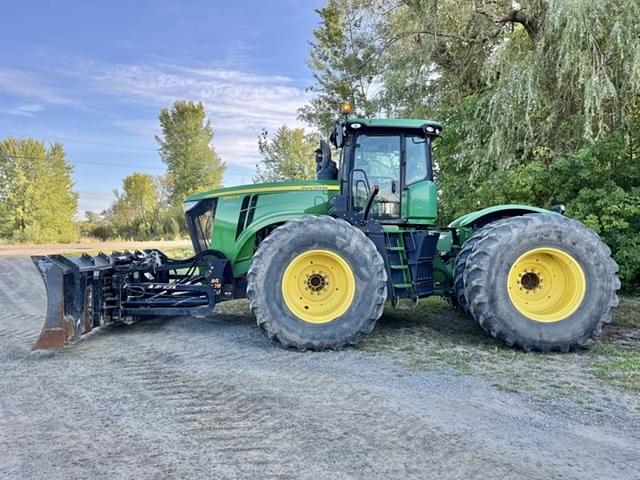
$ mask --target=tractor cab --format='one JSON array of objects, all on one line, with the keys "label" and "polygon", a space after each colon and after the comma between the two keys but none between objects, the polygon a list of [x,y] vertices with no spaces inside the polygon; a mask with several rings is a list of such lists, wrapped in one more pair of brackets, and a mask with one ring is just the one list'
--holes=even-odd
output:
[{"label": "tractor cab", "polygon": [[435,122],[413,119],[379,119],[345,118],[337,123],[330,136],[330,142],[340,151],[339,171],[330,159],[330,150],[325,143],[318,151],[318,179],[336,179],[340,181],[341,194],[334,199],[334,211],[348,215],[357,214],[374,219],[383,224],[433,224],[436,218],[437,192],[433,179],[432,141],[442,130],[441,125]]}]

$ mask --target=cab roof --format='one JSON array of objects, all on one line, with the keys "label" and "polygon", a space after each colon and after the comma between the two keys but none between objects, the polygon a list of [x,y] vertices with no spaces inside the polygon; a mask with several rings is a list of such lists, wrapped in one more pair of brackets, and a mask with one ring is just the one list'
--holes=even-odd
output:
[{"label": "cab roof", "polygon": [[372,119],[368,118],[348,118],[344,121],[346,126],[350,126],[354,124],[360,124],[361,126],[375,128],[388,128],[411,129],[422,129],[425,127],[431,127],[441,133],[443,127],[441,124],[432,120],[424,119],[390,119],[376,118]]}]

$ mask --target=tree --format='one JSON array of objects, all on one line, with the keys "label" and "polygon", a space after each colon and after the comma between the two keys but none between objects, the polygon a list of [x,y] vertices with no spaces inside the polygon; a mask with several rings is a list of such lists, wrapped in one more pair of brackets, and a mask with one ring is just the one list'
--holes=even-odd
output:
[{"label": "tree", "polygon": [[116,198],[114,206],[112,208],[114,213],[119,216],[137,230],[138,235],[146,237],[150,236],[154,230],[154,224],[157,222],[159,214],[159,194],[157,190],[154,177],[148,174],[134,173],[124,179],[121,193],[116,190],[114,193]]},{"label": "tree", "polygon": [[374,113],[376,108],[372,95],[375,86],[374,81],[379,70],[376,54],[379,38],[375,29],[375,23],[386,2],[378,0],[329,0],[324,8],[316,10],[320,18],[320,25],[314,30],[310,56],[308,64],[314,73],[315,84],[308,89],[314,96],[307,105],[300,109],[299,114],[301,119],[323,131],[327,131],[335,121],[340,105],[346,101],[351,101],[359,115],[368,116]]},{"label": "tree", "polygon": [[183,213],[181,205],[170,205],[169,200],[169,186],[166,175],[156,177],[147,174],[133,173],[123,179],[121,191],[115,190],[115,200],[111,206],[99,215],[87,213],[86,220],[81,226],[88,235],[105,239],[111,237],[133,239],[151,239],[176,238],[184,232],[184,224]]},{"label": "tree", "polygon": [[47,149],[43,143],[32,139],[21,139],[9,138],[0,143],[0,237],[21,241],[71,241],[77,234],[74,221],[77,210],[78,195],[74,190],[72,175],[73,167],[67,162],[62,144],[53,144]]},{"label": "tree", "polygon": [[170,199],[172,204],[177,205],[188,195],[199,190],[221,187],[226,166],[220,159],[212,146],[213,136],[213,131],[210,120],[207,120],[204,105],[200,102],[177,101],[170,110],[165,108],[161,110],[159,117],[162,132],[162,136],[155,136],[160,148],[160,155],[162,160],[167,166],[168,176],[171,182],[171,192]]},{"label": "tree", "polygon": [[316,165],[315,156],[316,143],[312,135],[306,134],[302,128],[289,128],[284,124],[277,131],[273,139],[269,139],[267,130],[263,130],[258,140],[259,151],[262,158],[257,167],[257,172],[253,182],[269,182],[287,180],[307,180],[315,178]]}]

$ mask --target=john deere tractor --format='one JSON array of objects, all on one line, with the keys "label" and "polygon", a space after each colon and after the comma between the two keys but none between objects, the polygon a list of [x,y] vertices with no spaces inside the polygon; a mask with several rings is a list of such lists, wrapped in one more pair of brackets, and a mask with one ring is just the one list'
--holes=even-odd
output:
[{"label": "john deere tractor", "polygon": [[434,121],[411,119],[372,119],[344,117],[336,123],[329,138],[340,160],[332,161],[330,144],[322,140],[316,153],[317,180],[258,184],[219,189],[193,195],[184,201],[185,218],[196,254],[188,260],[172,260],[158,250],[75,257],[34,257],[48,288],[47,322],[34,348],[58,348],[95,327],[162,315],[208,316],[218,302],[247,297],[259,328],[280,345],[301,350],[339,349],[356,344],[373,330],[385,306],[414,305],[423,297],[439,294],[475,319],[486,332],[524,350],[565,351],[584,343],[610,321],[620,285],[609,249],[591,229],[559,212],[525,205],[499,205],[466,214],[444,227],[436,227],[438,186],[434,182],[432,147],[443,127]]}]

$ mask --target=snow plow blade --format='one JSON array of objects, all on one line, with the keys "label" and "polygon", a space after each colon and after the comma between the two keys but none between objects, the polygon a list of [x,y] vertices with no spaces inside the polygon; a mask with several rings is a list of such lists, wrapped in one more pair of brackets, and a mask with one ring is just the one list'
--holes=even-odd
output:
[{"label": "snow plow blade", "polygon": [[97,327],[113,324],[134,322],[143,317],[188,315],[202,317],[211,312],[218,301],[234,297],[234,284],[230,265],[221,253],[208,249],[188,259],[180,260],[171,259],[158,250],[146,250],[142,252],[114,252],[110,255],[99,253],[96,257],[84,254],[78,257],[68,257],[57,255],[32,257],[44,281],[47,294],[47,308],[45,322],[39,337],[33,345],[33,350],[48,349],[59,349]]}]

